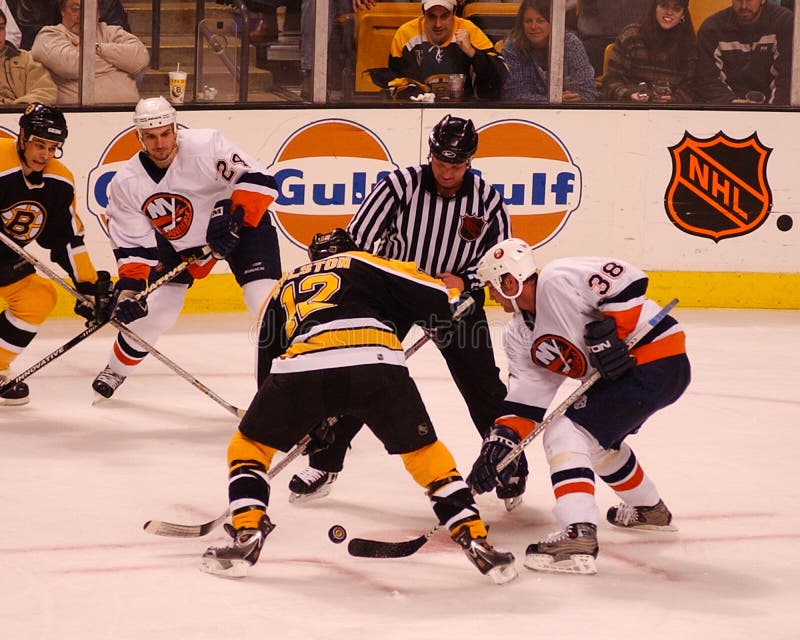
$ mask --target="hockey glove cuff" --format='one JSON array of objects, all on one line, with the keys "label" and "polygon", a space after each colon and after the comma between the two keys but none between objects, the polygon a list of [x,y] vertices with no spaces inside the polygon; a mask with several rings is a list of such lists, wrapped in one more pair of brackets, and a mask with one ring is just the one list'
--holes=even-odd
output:
[{"label": "hockey glove cuff", "polygon": [[591,322],[585,326],[585,340],[590,362],[599,372],[604,379],[615,380],[619,378],[636,365],[636,361],[630,354],[627,345],[618,337],[616,329],[616,322],[613,317],[607,317],[602,320]]},{"label": "hockey glove cuff", "polygon": [[495,425],[490,431],[483,443],[480,454],[474,464],[466,482],[474,492],[479,494],[491,491],[499,485],[507,485],[516,472],[519,458],[517,458],[502,470],[498,472],[497,466],[521,441],[519,435],[511,429],[503,426]]},{"label": "hockey glove cuff", "polygon": [[335,439],[334,427],[339,418],[327,418],[318,425],[309,433],[310,439],[303,453],[305,455],[312,455],[329,448],[333,443]]},{"label": "hockey glove cuff", "polygon": [[112,300],[113,318],[124,324],[128,324],[145,316],[148,310],[145,297],[139,300],[135,299],[136,295],[140,293],[146,289],[146,282],[143,280],[123,277],[116,283]]}]

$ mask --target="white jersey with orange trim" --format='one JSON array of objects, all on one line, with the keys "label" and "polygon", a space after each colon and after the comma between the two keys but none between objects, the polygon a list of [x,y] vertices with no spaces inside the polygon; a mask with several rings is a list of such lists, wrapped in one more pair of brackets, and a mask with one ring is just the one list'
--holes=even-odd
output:
[{"label": "white jersey with orange trim", "polygon": [[[142,152],[129,160],[114,177],[109,185],[108,228],[121,276],[143,278],[158,261],[154,230],[162,235],[178,253],[190,252],[205,245],[208,225],[216,201],[231,198],[233,210],[239,206],[244,208],[244,226],[256,226],[278,194],[274,178],[265,172],[258,161],[213,129],[187,129],[179,131],[177,153],[168,168],[158,170]],[[210,267],[200,275],[193,270],[194,277],[201,277],[210,271]]]},{"label": "white jersey with orange trim", "polygon": [[[649,279],[641,269],[623,260],[606,257],[571,257],[552,261],[541,269],[537,280],[534,316],[525,312],[515,312],[504,333],[504,347],[508,358],[509,382],[507,403],[531,406],[532,411],[522,411],[530,419],[540,421],[565,377],[584,380],[594,372],[586,352],[584,334],[586,324],[610,315],[616,319],[618,335],[623,339],[643,326],[659,311],[659,305],[645,296]],[[685,335],[672,316],[666,316],[631,352],[640,364],[685,352]]]}]

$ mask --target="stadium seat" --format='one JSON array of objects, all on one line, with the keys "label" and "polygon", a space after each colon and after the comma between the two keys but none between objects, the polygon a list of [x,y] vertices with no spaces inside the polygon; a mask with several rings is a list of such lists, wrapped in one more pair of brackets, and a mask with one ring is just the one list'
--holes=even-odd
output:
[{"label": "stadium seat", "polygon": [[375,85],[365,71],[372,68],[387,68],[392,39],[399,26],[418,16],[422,15],[420,2],[382,3],[378,2],[373,9],[356,13],[356,49],[355,88],[356,92],[377,92],[381,89]]},{"label": "stadium seat", "polygon": [[509,3],[477,2],[464,6],[463,17],[477,25],[490,39],[494,43],[507,37],[512,27],[519,8],[519,4]]},{"label": "stadium seat", "polygon": [[724,9],[731,7],[731,0],[691,0],[689,7],[690,12],[695,31],[698,31],[703,21],[711,15]]}]

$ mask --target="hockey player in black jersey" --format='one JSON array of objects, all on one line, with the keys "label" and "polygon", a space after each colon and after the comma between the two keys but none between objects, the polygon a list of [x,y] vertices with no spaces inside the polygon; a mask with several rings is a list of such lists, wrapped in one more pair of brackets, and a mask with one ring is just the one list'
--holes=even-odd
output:
[{"label": "hockey player in black jersey", "polygon": [[412,478],[425,489],[438,519],[478,569],[499,584],[517,577],[513,554],[496,550],[487,542],[487,529],[449,450],[439,441],[416,386],[407,371],[403,349],[395,328],[414,321],[431,322],[450,317],[450,301],[458,292],[418,270],[414,264],[378,258],[357,249],[346,231],[337,229],[328,234],[317,234],[308,249],[312,263],[301,266],[283,278],[274,288],[261,317],[258,351],[259,389],[228,447],[231,525],[227,527],[234,540],[229,547],[210,547],[203,557],[202,568],[209,573],[241,578],[258,559],[265,539],[274,527],[267,514],[270,492],[267,474],[276,450],[287,451],[329,416],[351,414],[366,422],[390,454],[399,455]]},{"label": "hockey player in black jersey", "polygon": [[[473,422],[481,437],[487,433],[500,413],[506,390],[500,378],[483,308],[484,290],[476,275],[477,263],[490,247],[510,236],[510,220],[499,193],[478,175],[470,172],[471,160],[478,147],[478,134],[471,120],[447,115],[433,129],[429,139],[430,163],[395,171],[377,184],[348,225],[348,229],[359,248],[381,257],[415,262],[423,272],[442,279],[448,287],[456,288],[474,299],[473,311],[460,321],[454,331],[438,333],[436,343],[466,404]],[[325,496],[343,465],[348,445],[361,427],[361,421],[346,415],[337,428],[338,439],[329,449],[310,456],[310,466],[290,479],[291,501],[302,501]],[[516,475],[505,485],[497,488],[497,493],[509,510],[520,504],[528,473],[527,462],[523,455]],[[402,340],[411,328],[409,324],[397,327]]]},{"label": "hockey player in black jersey", "polygon": [[[35,102],[28,106],[19,120],[20,129],[17,139],[0,139],[0,232],[22,247],[33,242],[50,251],[50,257],[68,273],[78,290],[95,302],[94,309],[80,302],[76,303],[75,311],[89,321],[99,319],[108,310],[111,284],[109,272],[95,270],[85,245],[83,225],[76,212],[73,174],[59,161],[68,133],[65,117],[59,109]],[[0,389],[10,380],[9,366],[35,337],[41,325],[56,305],[56,289],[49,280],[36,274],[33,266],[4,245],[0,245],[0,296],[9,306],[0,313]],[[0,406],[25,404],[30,400],[27,383],[17,383],[0,394]]]}]

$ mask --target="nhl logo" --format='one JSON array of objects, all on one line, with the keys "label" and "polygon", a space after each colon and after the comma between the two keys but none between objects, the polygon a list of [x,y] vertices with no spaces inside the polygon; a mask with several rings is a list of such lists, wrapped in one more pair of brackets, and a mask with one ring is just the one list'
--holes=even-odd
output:
[{"label": "nhl logo", "polygon": [[686,132],[678,144],[669,148],[673,165],[672,177],[665,193],[665,209],[670,219],[677,227],[690,234],[710,238],[715,242],[749,233],[759,227],[766,219],[772,207],[772,195],[767,180],[766,164],[772,149],[761,144],[756,133],[742,140],[730,138],[721,131],[710,139],[697,138]]},{"label": "nhl logo", "polygon": [[471,215],[467,214],[462,216],[459,231],[460,237],[466,241],[473,242],[477,240],[481,235],[484,229],[486,222],[483,218],[477,215]]}]

